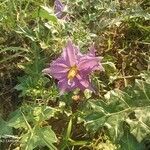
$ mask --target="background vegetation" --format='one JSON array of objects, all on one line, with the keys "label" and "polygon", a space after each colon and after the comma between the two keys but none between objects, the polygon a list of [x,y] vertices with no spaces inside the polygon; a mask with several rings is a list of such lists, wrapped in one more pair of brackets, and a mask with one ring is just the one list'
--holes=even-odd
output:
[{"label": "background vegetation", "polygon": [[[35,149],[44,150],[48,149],[53,150],[57,149],[64,150],[74,149],[93,150],[150,150],[150,58],[150,51],[149,47],[150,41],[150,4],[148,0],[62,0],[66,7],[64,14],[69,16],[69,20],[58,19],[55,15],[53,10],[54,0],[0,0],[0,130],[0,150],[31,150]],[[60,96],[57,86],[57,82],[53,78],[42,75],[42,70],[49,65],[50,62],[59,56],[67,40],[70,36],[76,44],[80,46],[82,52],[86,52],[91,43],[95,42],[98,56],[104,57],[102,63],[106,72],[97,72],[92,75],[92,81],[97,90],[96,94],[92,94],[88,90],[82,93],[77,91]]]}]

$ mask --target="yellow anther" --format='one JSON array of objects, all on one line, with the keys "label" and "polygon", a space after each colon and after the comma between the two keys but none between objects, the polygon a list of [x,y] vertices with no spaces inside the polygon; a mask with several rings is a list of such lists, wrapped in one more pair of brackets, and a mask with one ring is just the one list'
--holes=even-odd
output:
[{"label": "yellow anther", "polygon": [[72,66],[68,72],[67,78],[70,80],[72,80],[76,75],[78,71],[77,68],[77,66],[73,66],[73,68]]}]

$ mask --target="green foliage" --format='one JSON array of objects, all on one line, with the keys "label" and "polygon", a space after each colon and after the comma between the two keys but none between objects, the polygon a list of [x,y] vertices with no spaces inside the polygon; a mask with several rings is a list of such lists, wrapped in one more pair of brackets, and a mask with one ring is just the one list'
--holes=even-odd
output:
[{"label": "green foliage", "polygon": [[135,150],[135,149],[139,150],[144,149],[144,146],[138,142],[134,136],[127,130],[128,131],[124,131],[124,135],[121,137],[120,146],[120,150],[127,150],[125,149],[131,150]]},{"label": "green foliage", "polygon": [[54,132],[51,128],[52,127],[48,125],[46,121],[52,117],[54,117],[58,111],[58,110],[48,106],[40,106],[36,105],[38,106],[25,106],[20,108],[14,112],[10,115],[10,119],[8,121],[8,127],[12,127],[18,129],[22,129],[23,131],[20,138],[21,146],[23,149],[30,150],[34,149],[35,147],[42,146],[46,146],[50,148],[51,149],[56,149],[56,147],[52,144],[57,142],[57,138]]},{"label": "green foliage", "polygon": [[48,149],[55,150],[56,150],[56,147],[52,144],[58,141],[57,140],[55,133],[52,131],[51,127],[47,126],[45,127],[41,127],[39,128],[37,127],[33,129],[29,132],[23,135],[22,134],[21,144],[22,142],[21,146],[23,149],[28,150],[32,150],[37,147],[40,146],[40,147],[42,146],[46,146],[50,148]]},{"label": "green foliage", "polygon": [[8,126],[7,122],[5,121],[1,118],[0,119],[0,129],[1,127],[0,136],[0,140],[1,138],[2,137],[6,135],[11,135],[12,133],[12,128]]},{"label": "green foliage", "polygon": [[[7,136],[17,137],[17,141],[12,141],[6,144],[2,143],[2,149],[22,149],[26,150],[41,149],[48,149],[52,150],[59,149],[65,150],[74,149],[113,150],[117,149],[124,150],[145,150],[149,149],[150,123],[150,62],[149,54],[150,34],[149,19],[150,21],[149,6],[149,0],[143,0],[124,1],[118,0],[61,0],[65,6],[64,15],[68,15],[68,19],[58,19],[54,12],[54,0],[0,0],[0,61],[1,65],[0,70],[0,104],[0,111],[2,118],[0,118],[0,140],[5,137],[7,142]],[[50,76],[48,77],[43,75],[42,70],[47,67],[50,63],[60,55],[69,37],[80,47],[83,53],[88,51],[88,47],[94,42],[97,56],[103,56],[102,62],[105,72],[96,72],[92,74],[91,79],[96,90],[95,94],[88,90],[82,92],[77,90],[60,96],[56,81]]]},{"label": "green foliage", "polygon": [[[109,91],[106,95],[104,100],[93,100],[95,99],[88,100],[87,105],[85,109],[83,115],[84,113],[82,120],[83,118],[84,123],[87,128],[87,130],[92,130],[95,132],[101,128],[106,127],[110,136],[114,141],[118,141],[121,137],[121,141],[125,142],[121,144],[125,144],[124,149],[128,149],[127,148],[126,146],[131,145],[130,149],[141,149],[138,144],[139,143],[150,134],[150,115],[149,117],[150,111],[150,94],[149,89],[150,87],[149,76],[147,75],[148,78],[146,78],[142,80],[136,80],[134,87],[128,87],[123,91],[117,90],[113,91]],[[124,130],[123,124],[124,122],[128,123],[129,127],[128,133],[125,129]],[[126,140],[123,139],[125,138]]]}]

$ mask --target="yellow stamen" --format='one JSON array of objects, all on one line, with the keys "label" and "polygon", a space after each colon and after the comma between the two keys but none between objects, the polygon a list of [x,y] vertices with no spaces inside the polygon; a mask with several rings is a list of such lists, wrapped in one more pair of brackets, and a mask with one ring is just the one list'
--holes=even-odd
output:
[{"label": "yellow stamen", "polygon": [[73,66],[73,68],[72,66],[68,72],[67,78],[70,80],[72,80],[76,75],[78,71],[77,68],[77,66]]}]

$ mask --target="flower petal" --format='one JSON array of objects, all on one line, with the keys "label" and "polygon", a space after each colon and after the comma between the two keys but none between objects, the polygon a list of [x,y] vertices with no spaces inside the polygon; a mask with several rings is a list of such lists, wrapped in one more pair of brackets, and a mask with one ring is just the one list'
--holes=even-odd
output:
[{"label": "flower petal", "polygon": [[59,19],[63,18],[62,17],[63,12],[64,8],[64,6],[60,0],[55,0],[54,5],[54,12]]},{"label": "flower petal", "polygon": [[102,59],[102,57],[96,57],[95,55],[96,49],[94,48],[94,44],[92,44],[89,49],[89,52],[85,55],[84,55],[81,57],[80,57],[78,65],[78,67],[80,71],[84,71],[89,74],[91,72],[96,70],[100,70],[103,71],[104,69],[101,64],[100,62]]},{"label": "flower petal", "polygon": [[80,74],[76,74],[78,75],[76,76],[79,81],[80,84],[86,88],[90,87],[89,86],[89,84],[88,80],[87,80],[83,78],[82,78]]},{"label": "flower petal", "polygon": [[52,63],[49,68],[44,69],[43,72],[43,73],[48,74],[59,80],[67,76],[67,72],[69,71],[69,68],[66,64],[62,57],[59,58],[52,62]]},{"label": "flower petal", "polygon": [[92,44],[89,49],[89,51],[88,55],[93,56],[95,56],[96,48],[95,50],[94,44]]},{"label": "flower petal", "polygon": [[100,62],[101,58],[99,57],[97,57],[85,55],[86,56],[81,57],[79,61],[79,62],[78,66],[77,64],[79,71],[83,71],[87,73],[89,73],[96,70],[103,70],[102,65],[101,67]]},{"label": "flower petal", "polygon": [[[89,79],[89,75],[92,71],[97,70],[103,70],[103,68],[101,64],[100,63],[101,57],[96,57],[95,54],[95,49],[93,45],[89,48],[90,52],[87,54],[81,54],[76,46],[75,47],[71,41],[72,40],[69,40],[66,47],[63,51],[62,55],[57,59],[51,63],[50,67],[43,70],[44,73],[51,75],[55,78],[59,80],[58,85],[62,95],[64,92],[68,92],[78,88],[81,90],[90,89],[88,90],[95,91],[93,88]],[[73,78],[68,78],[68,73],[73,70],[69,70],[73,67],[75,67],[78,69],[72,77],[72,71],[71,73],[71,77]]]},{"label": "flower petal", "polygon": [[68,89],[67,91],[68,87],[66,83],[67,83],[67,79],[65,78],[61,80],[58,82],[58,85],[60,92],[61,95],[65,93],[64,92],[68,91]]},{"label": "flower petal", "polygon": [[58,83],[58,86],[60,90],[60,93],[63,94],[64,92],[68,92],[74,90],[77,86],[76,81],[74,81],[74,80],[69,83],[67,78],[63,77],[65,78],[61,79]]},{"label": "flower petal", "polygon": [[78,88],[81,90],[90,89],[88,90],[94,91],[94,90],[89,80],[89,78],[86,74],[86,77],[85,75],[80,73],[80,75],[79,73],[76,77],[78,80],[79,81],[75,83],[78,83]]},{"label": "flower petal", "polygon": [[78,52],[79,52],[77,47],[75,47],[71,41],[70,39],[67,44],[67,46],[68,47],[64,48],[63,53],[63,55],[62,55],[69,66],[74,66],[77,62],[77,58]]}]

